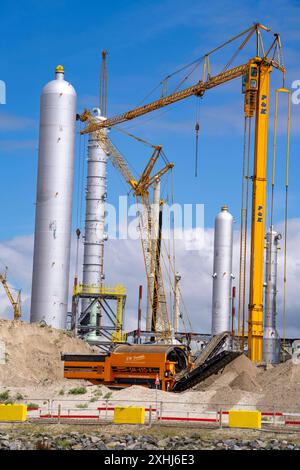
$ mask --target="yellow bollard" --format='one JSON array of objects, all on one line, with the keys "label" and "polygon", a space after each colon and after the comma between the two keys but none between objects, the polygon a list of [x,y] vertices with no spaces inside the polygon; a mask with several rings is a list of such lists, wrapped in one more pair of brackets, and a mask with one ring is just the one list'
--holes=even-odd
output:
[{"label": "yellow bollard", "polygon": [[27,406],[23,404],[1,404],[0,407],[0,421],[26,421],[27,419]]},{"label": "yellow bollard", "polygon": [[114,423],[117,424],[144,424],[145,420],[145,408],[141,407],[115,407],[114,412]]},{"label": "yellow bollard", "polygon": [[261,412],[256,410],[230,410],[229,413],[229,427],[240,428],[257,429],[261,429]]}]

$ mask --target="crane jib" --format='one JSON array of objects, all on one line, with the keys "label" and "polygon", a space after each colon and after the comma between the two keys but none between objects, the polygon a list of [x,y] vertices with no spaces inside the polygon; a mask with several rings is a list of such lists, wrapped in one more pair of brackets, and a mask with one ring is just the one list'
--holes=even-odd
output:
[{"label": "crane jib", "polygon": [[215,87],[226,82],[244,75],[248,69],[248,63],[246,63],[221,73],[213,77],[210,77],[206,82],[200,81],[196,84],[192,86],[150,103],[104,121],[95,123],[91,122],[86,128],[81,131],[81,134],[85,134],[104,128],[110,127],[134,118],[141,116],[150,112],[181,100],[193,95],[200,96],[207,90]]}]

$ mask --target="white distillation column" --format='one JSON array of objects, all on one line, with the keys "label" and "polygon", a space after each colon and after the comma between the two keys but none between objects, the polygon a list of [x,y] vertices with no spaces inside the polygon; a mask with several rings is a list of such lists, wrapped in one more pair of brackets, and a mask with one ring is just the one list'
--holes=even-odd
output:
[{"label": "white distillation column", "polygon": [[277,314],[276,307],[277,285],[277,266],[278,264],[277,255],[279,248],[279,241],[282,239],[281,234],[274,231],[271,227],[265,238],[266,240],[266,254],[265,277],[265,303],[264,328],[263,351],[263,358],[266,363],[273,363],[275,364],[280,362],[280,339],[276,327],[276,318]]},{"label": "white distillation column", "polygon": [[151,206],[151,238],[150,242],[152,246],[151,266],[152,266],[151,272],[151,276],[148,282],[147,299],[146,324],[146,331],[151,331],[152,321],[152,309],[153,305],[154,285],[157,246],[159,229],[159,222],[160,200],[160,179],[158,178],[155,183],[153,190],[153,203]]},{"label": "white distillation column", "polygon": [[179,331],[180,308],[180,287],[179,282],[180,284],[181,277],[177,272],[175,275],[174,301],[173,320],[173,332],[174,334]]},{"label": "white distillation column", "polygon": [[[104,231],[105,225],[105,201],[107,196],[106,179],[106,175],[107,155],[100,145],[97,139],[97,133],[90,133],[88,143],[88,165],[87,178],[86,201],[85,229],[83,263],[83,285],[97,288],[101,287],[104,277],[104,241],[108,238]],[[85,338],[91,340],[95,340],[99,336],[96,329],[98,316],[102,312],[99,303],[95,301],[88,311],[89,319],[88,326],[95,328],[89,331]],[[82,314],[86,312],[91,301],[90,299],[82,299]],[[94,115],[93,120],[104,120],[98,108],[93,109]]]},{"label": "white distillation column", "polygon": [[55,79],[46,84],[42,91],[40,109],[39,151],[34,245],[32,290],[30,322],[37,322],[43,321],[56,328],[62,329],[66,328],[66,321],[68,302],[69,273],[70,257],[72,212],[74,160],[75,131],[76,121],[76,92],[70,83],[64,80],[64,70],[62,66],[57,66],[55,73]]},{"label": "white distillation column", "polygon": [[220,213],[215,217],[214,248],[213,277],[212,313],[212,335],[216,335],[223,332],[230,330],[230,315],[232,275],[232,263],[233,241],[233,217],[228,211],[227,206],[223,206]]}]

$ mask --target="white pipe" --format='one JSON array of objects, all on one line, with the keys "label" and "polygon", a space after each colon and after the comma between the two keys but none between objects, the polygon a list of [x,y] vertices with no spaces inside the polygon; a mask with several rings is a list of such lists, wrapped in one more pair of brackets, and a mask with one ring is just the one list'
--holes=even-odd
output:
[{"label": "white pipe", "polygon": [[174,333],[178,332],[179,330],[180,309],[180,294],[179,283],[181,279],[181,276],[177,273],[176,272],[175,279],[174,299],[174,303],[173,322],[173,327]]}]

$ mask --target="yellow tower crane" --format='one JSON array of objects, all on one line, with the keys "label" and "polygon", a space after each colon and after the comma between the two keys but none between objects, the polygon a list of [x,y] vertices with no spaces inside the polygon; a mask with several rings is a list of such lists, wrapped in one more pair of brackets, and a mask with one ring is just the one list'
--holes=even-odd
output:
[{"label": "yellow tower crane", "polygon": [[[252,180],[253,189],[252,194],[251,255],[248,317],[248,350],[250,359],[255,362],[261,362],[262,358],[263,330],[263,283],[264,247],[266,203],[267,149],[267,139],[269,112],[270,73],[274,67],[282,72],[284,79],[285,70],[282,60],[280,36],[276,33],[269,47],[266,50],[262,36],[262,31],[269,33],[270,29],[257,23],[203,56],[203,70],[202,79],[192,86],[167,95],[157,100],[131,110],[115,117],[110,118],[100,123],[91,121],[80,133],[85,134],[114,126],[192,96],[203,96],[206,91],[228,82],[239,77],[243,77],[243,91],[245,95],[245,118],[255,116],[254,166]],[[211,75],[210,56],[242,37],[242,42],[233,56],[227,63],[221,72],[216,75]],[[252,36],[256,36],[256,47],[255,56],[243,64],[230,68],[238,53],[242,51]]]},{"label": "yellow tower crane", "polygon": [[21,316],[21,290],[18,290],[17,295],[15,298],[13,295],[11,289],[8,284],[6,279],[6,275],[0,274],[0,281],[6,293],[7,297],[11,304],[13,308],[14,316],[14,320],[18,320]]}]

